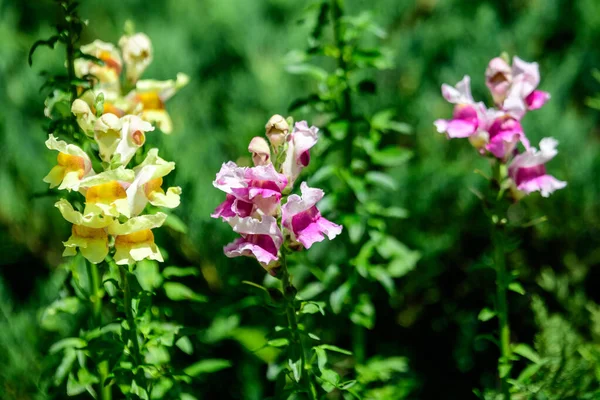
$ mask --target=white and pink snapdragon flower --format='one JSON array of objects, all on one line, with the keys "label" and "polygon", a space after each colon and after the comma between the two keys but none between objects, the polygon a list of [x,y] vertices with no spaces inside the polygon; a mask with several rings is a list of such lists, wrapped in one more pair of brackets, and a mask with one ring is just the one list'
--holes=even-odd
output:
[{"label": "white and pink snapdragon flower", "polygon": [[[496,158],[502,163],[509,164],[509,177],[517,190],[523,195],[539,190],[544,198],[554,191],[563,188],[566,184],[546,174],[544,164],[557,153],[556,149],[557,141],[551,138],[543,139],[540,145],[540,151],[532,148],[521,124],[522,119],[528,111],[539,109],[550,99],[550,93],[536,89],[540,82],[539,66],[536,62],[528,63],[515,56],[511,67],[502,57],[496,57],[490,61],[486,70],[486,84],[494,99],[495,107],[487,108],[483,102],[475,102],[471,94],[470,77],[466,76],[453,87],[446,84],[442,84],[442,95],[449,102],[455,105],[453,116],[450,120],[439,119],[434,122],[437,131],[445,134],[449,139],[458,138],[467,138],[484,155],[488,154]],[[522,150],[518,149],[521,143]]]},{"label": "white and pink snapdragon flower", "polygon": [[318,129],[310,126],[304,121],[295,124],[293,130],[289,133],[289,124],[282,116],[274,115],[266,125],[266,135],[270,142],[261,137],[254,137],[247,148],[252,155],[254,167],[241,167],[231,161],[223,164],[212,185],[226,193],[226,200],[219,205],[211,216],[222,219],[230,224],[233,230],[242,236],[223,248],[227,257],[247,256],[255,258],[269,273],[274,274],[285,243],[291,248],[310,248],[314,243],[322,241],[326,237],[332,239],[342,232],[342,227],[324,218],[315,205],[325,196],[322,190],[308,187],[305,181],[301,183],[301,196],[293,194],[288,196],[301,172],[310,163],[310,149],[316,144],[318,137]]}]

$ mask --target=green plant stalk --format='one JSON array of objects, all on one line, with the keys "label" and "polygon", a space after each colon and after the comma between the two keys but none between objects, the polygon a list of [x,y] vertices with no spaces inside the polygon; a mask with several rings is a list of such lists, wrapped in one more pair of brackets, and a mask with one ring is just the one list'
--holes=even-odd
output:
[{"label": "green plant stalk", "polygon": [[494,250],[494,261],[496,273],[496,310],[499,323],[499,344],[501,354],[498,363],[499,376],[501,380],[501,387],[504,400],[511,400],[510,387],[508,381],[512,365],[510,339],[510,329],[508,317],[508,308],[507,293],[509,278],[505,257],[505,253],[502,235],[503,235],[503,222],[499,212],[502,198],[502,177],[501,164],[496,161],[493,166],[494,179],[491,184],[497,184],[498,190],[498,196],[496,196],[495,219],[491,221],[492,225],[491,237]]},{"label": "green plant stalk", "polygon": [[508,380],[511,364],[510,331],[508,317],[507,284],[508,281],[504,250],[500,236],[499,228],[496,224],[493,229],[493,242],[495,254],[495,262],[497,278],[496,279],[497,312],[499,324],[499,340],[501,353],[501,357],[498,364],[501,380],[503,396],[505,400],[510,400],[510,396]]},{"label": "green plant stalk", "polygon": [[71,104],[78,97],[77,92],[77,87],[73,83],[75,77],[76,79],[74,61],[75,63],[75,44],[73,28],[73,24],[69,15],[64,15],[67,22],[68,32],[66,47],[67,71],[67,75],[69,80],[69,84],[71,96]]},{"label": "green plant stalk", "polygon": [[300,356],[300,374],[299,381],[308,393],[308,398],[311,400],[317,400],[317,395],[316,390],[310,377],[306,370],[306,366],[305,351],[302,339],[298,329],[298,324],[294,302],[296,290],[292,284],[290,275],[287,266],[287,260],[285,252],[283,250],[281,256],[282,274],[281,279],[283,292],[286,303],[286,313],[288,322],[288,326],[292,333],[293,344],[297,346],[297,350]]},{"label": "green plant stalk", "polygon": [[344,46],[345,48],[344,34],[341,23],[343,15],[344,0],[331,0],[332,23],[333,29],[333,35],[336,47],[338,51],[337,58],[337,67],[341,72],[344,86],[341,93],[341,98],[339,102],[340,112],[340,116],[348,122],[348,126],[347,135],[345,139],[345,165],[350,168],[353,158],[353,150],[354,132],[352,120],[353,120],[353,114],[350,88],[348,82],[348,65],[344,57]]},{"label": "green plant stalk", "polygon": [[137,336],[137,328],[133,314],[131,290],[128,276],[129,272],[125,267],[120,265],[119,268],[123,289],[124,309],[128,325],[129,339],[132,343],[133,349],[132,355],[136,367],[141,366],[141,353]]},{"label": "green plant stalk", "polygon": [[[101,294],[103,289],[97,264],[92,263],[88,263],[90,277],[91,279],[91,288],[93,291],[91,295],[93,322],[95,327],[102,327],[102,298]],[[109,372],[109,368],[108,361],[102,361],[98,363],[97,368],[100,379],[100,400],[111,400],[112,396],[112,392],[110,386],[104,386],[104,382],[108,378]]]}]

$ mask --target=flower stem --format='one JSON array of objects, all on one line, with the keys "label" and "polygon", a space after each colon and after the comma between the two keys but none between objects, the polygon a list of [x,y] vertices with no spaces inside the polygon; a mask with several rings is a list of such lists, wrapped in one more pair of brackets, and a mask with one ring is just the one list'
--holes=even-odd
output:
[{"label": "flower stem", "polygon": [[501,353],[498,363],[498,370],[501,381],[501,387],[504,400],[511,400],[509,380],[512,365],[510,339],[510,328],[508,318],[508,311],[507,290],[510,279],[505,260],[505,254],[503,238],[504,232],[504,226],[502,204],[503,191],[502,187],[503,177],[502,166],[500,162],[494,162],[493,167],[494,180],[491,182],[497,188],[498,192],[495,201],[496,206],[494,212],[494,216],[491,221],[492,225],[491,237],[494,250],[494,259],[496,274],[496,308],[499,324],[499,344]]},{"label": "flower stem", "polygon": [[503,246],[500,226],[494,224],[492,236],[495,254],[496,278],[497,312],[499,323],[499,339],[501,354],[498,364],[498,368],[501,380],[502,391],[504,400],[511,400],[508,381],[511,366],[510,330],[508,318],[507,283],[509,281],[505,261],[505,255]]},{"label": "flower stem", "polygon": [[356,364],[363,364],[365,360],[365,353],[366,331],[364,326],[357,324],[353,324],[353,334],[352,336],[353,352]]},{"label": "flower stem", "polygon": [[[77,97],[77,86],[73,82],[76,77],[75,72],[75,43],[77,39],[74,31],[73,20],[70,15],[65,15],[65,19],[67,24],[67,30],[68,34],[66,46],[66,58],[67,74],[69,82],[69,86],[71,95],[71,104]],[[70,5],[68,1],[65,5]]]},{"label": "flower stem", "polygon": [[141,365],[141,353],[138,341],[137,332],[137,327],[135,322],[135,318],[133,314],[133,308],[130,284],[129,279],[129,271],[124,266],[120,265],[119,267],[123,290],[124,299],[124,308],[128,325],[129,339],[132,343],[133,348],[132,357],[134,360],[136,368]]},{"label": "flower stem", "polygon": [[285,253],[282,251],[281,261],[282,269],[282,287],[286,304],[286,313],[288,322],[288,326],[292,334],[292,343],[295,348],[295,352],[299,353],[300,361],[300,369],[299,383],[306,389],[309,400],[316,400],[317,396],[316,390],[311,379],[306,369],[305,351],[302,338],[299,332],[295,304],[296,290],[291,281],[291,278],[287,266],[287,261]]},{"label": "flower stem", "polygon": [[[95,329],[101,327],[103,323],[102,318],[102,292],[103,288],[100,279],[98,265],[90,262],[88,264],[87,262],[90,287],[90,300],[92,308],[92,325]],[[100,361],[97,365],[97,369],[100,380],[100,400],[111,400],[112,396],[112,392],[110,386],[105,386],[104,383],[108,377],[109,373],[108,361]]]}]

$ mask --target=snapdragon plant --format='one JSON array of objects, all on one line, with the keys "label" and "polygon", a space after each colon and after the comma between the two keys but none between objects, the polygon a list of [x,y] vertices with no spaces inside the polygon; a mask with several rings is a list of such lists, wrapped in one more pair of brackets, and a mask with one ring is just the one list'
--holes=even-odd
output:
[{"label": "snapdragon plant", "polygon": [[[154,232],[167,221],[168,215],[158,209],[173,209],[179,205],[181,189],[175,186],[163,189],[163,181],[175,167],[175,163],[159,157],[159,148],[146,148],[146,136],[158,129],[165,133],[171,132],[172,124],[164,103],[188,82],[185,74],[179,74],[176,80],[162,81],[139,79],[154,57],[150,39],[144,33],[135,33],[130,27],[117,46],[98,40],[79,48],[78,44],[85,22],[77,15],[77,3],[70,0],[57,1],[63,12],[63,19],[57,26],[57,34],[34,44],[29,58],[40,45],[64,44],[66,49],[66,74],[47,75],[44,87],[50,91],[44,114],[51,120],[46,147],[58,153],[56,164],[44,179],[52,189],[58,189],[60,198],[54,205],[71,225],[71,234],[64,243],[65,267],[70,273],[59,298],[43,312],[41,322],[44,328],[58,332],[64,337],[51,346],[49,353],[61,362],[55,366],[53,383],[72,397],[86,392],[94,398],[106,400],[113,398],[195,398],[185,390],[193,377],[205,371],[203,360],[186,368],[175,368],[170,361],[174,349],[191,355],[194,351],[193,344],[180,325],[168,321],[169,307],[155,303],[158,294],[174,301],[207,301],[175,279],[195,272],[172,266],[160,271],[158,264],[165,260],[154,239]],[[211,371],[226,367],[230,364],[223,360],[211,360]]]},{"label": "snapdragon plant", "polygon": [[213,184],[226,193],[226,200],[217,207],[212,216],[227,222],[240,237],[223,248],[227,257],[247,256],[255,259],[271,275],[281,282],[280,289],[266,288],[255,283],[248,283],[263,291],[268,305],[287,322],[281,326],[274,327],[266,345],[284,349],[284,358],[281,364],[274,366],[274,374],[277,380],[275,399],[288,398],[295,394],[314,400],[335,389],[352,393],[356,380],[345,380],[328,364],[328,352],[351,355],[349,351],[327,344],[322,344],[320,339],[300,317],[307,318],[318,313],[325,314],[322,303],[302,299],[298,294],[290,268],[289,261],[294,253],[310,249],[314,243],[334,238],[342,232],[342,227],[324,218],[316,205],[323,199],[324,193],[321,189],[309,187],[305,181],[300,184],[300,195],[292,193],[302,170],[307,167],[311,159],[310,150],[318,141],[318,129],[302,121],[294,124],[291,118],[286,119],[279,115],[274,115],[266,125],[266,137],[254,137],[247,148],[252,155],[254,167],[241,167],[232,161],[224,163]]},{"label": "snapdragon plant", "polygon": [[445,99],[455,105],[453,116],[450,120],[435,120],[437,131],[443,133],[449,138],[467,138],[480,154],[490,160],[491,174],[479,172],[489,180],[490,186],[486,193],[476,193],[481,199],[490,222],[491,231],[490,235],[493,249],[493,264],[496,274],[496,286],[495,307],[483,309],[479,315],[481,321],[498,318],[497,343],[499,347],[498,371],[501,395],[505,399],[511,399],[511,372],[513,363],[520,355],[527,358],[532,352],[528,345],[512,343],[509,316],[508,291],[525,294],[515,272],[507,265],[506,255],[514,245],[515,229],[543,221],[543,218],[524,222],[510,213],[511,207],[531,193],[538,192],[544,197],[548,197],[551,193],[566,186],[566,182],[560,181],[547,173],[545,164],[557,155],[557,141],[551,137],[540,140],[539,148],[531,146],[520,122],[527,112],[541,108],[550,98],[550,94],[537,89],[540,79],[539,64],[526,62],[515,56],[510,66],[508,56],[494,58],[490,61],[485,74],[486,82],[494,101],[494,107],[487,108],[483,102],[475,102],[470,91],[470,76],[465,76],[456,86],[442,85],[442,93]]}]

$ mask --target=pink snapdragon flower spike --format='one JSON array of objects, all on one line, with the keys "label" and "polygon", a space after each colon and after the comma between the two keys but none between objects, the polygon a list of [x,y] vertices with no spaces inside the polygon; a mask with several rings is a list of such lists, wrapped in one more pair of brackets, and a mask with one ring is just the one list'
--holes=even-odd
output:
[{"label": "pink snapdragon flower spike", "polygon": [[241,218],[236,216],[229,220],[233,230],[242,236],[223,248],[226,256],[231,258],[235,257],[244,256],[254,257],[265,267],[270,263],[278,260],[278,253],[283,241],[283,236],[275,218],[271,216],[263,216],[261,220],[250,217]]},{"label": "pink snapdragon flower spike", "polygon": [[301,243],[305,248],[309,248],[316,242],[322,241],[326,235],[331,240],[341,233],[342,227],[322,217],[315,204],[323,198],[324,192],[320,189],[311,188],[304,182],[301,183],[301,196],[295,195],[290,195],[287,202],[282,208],[282,220],[283,226],[289,230],[293,235],[293,239]]},{"label": "pink snapdragon flower spike", "polygon": [[540,147],[539,151],[532,147],[525,152],[515,156],[508,169],[509,175],[518,190],[525,194],[529,194],[538,190],[543,197],[547,197],[555,191],[566,187],[567,183],[563,181],[558,180],[552,176],[547,174],[545,164],[559,153],[556,149],[558,142],[552,138],[545,138],[540,141]]},{"label": "pink snapdragon flower spike", "polygon": [[317,143],[318,137],[318,128],[313,126],[309,127],[306,121],[296,122],[293,130],[287,137],[288,146],[285,160],[282,165],[282,172],[287,178],[291,186],[304,167],[308,166],[310,159],[310,155],[309,150]]},{"label": "pink snapdragon flower spike", "polygon": [[453,118],[449,120],[439,119],[434,122],[438,132],[445,133],[450,138],[466,138],[475,135],[480,127],[484,125],[486,110],[483,103],[475,103],[472,96],[470,86],[470,76],[465,76],[455,87],[445,84],[442,85],[442,95],[449,103],[456,104],[453,114]]},{"label": "pink snapdragon flower spike", "polygon": [[530,146],[529,142],[526,137],[520,122],[513,116],[507,113],[496,116],[487,129],[489,136],[489,141],[485,147],[487,151],[491,153],[496,157],[503,160],[510,156],[520,141],[527,150]]},{"label": "pink snapdragon flower spike", "polygon": [[282,192],[286,187],[288,182],[286,177],[275,170],[272,164],[250,168],[237,166],[233,161],[222,165],[222,167],[212,185],[228,194],[225,202],[218,206],[212,215],[213,219],[220,217],[225,219],[230,218],[234,215],[242,217],[249,216],[259,210],[266,215],[273,215],[276,211],[282,196]]}]

